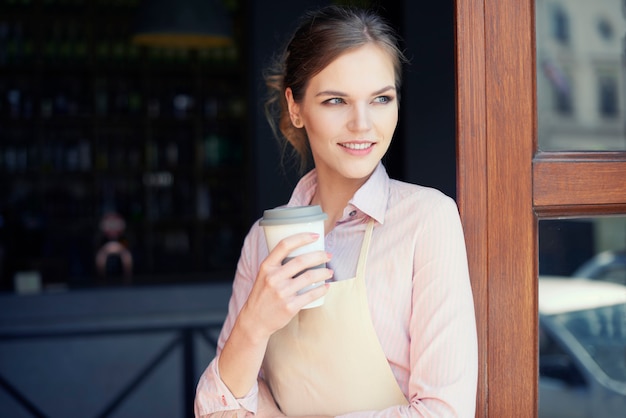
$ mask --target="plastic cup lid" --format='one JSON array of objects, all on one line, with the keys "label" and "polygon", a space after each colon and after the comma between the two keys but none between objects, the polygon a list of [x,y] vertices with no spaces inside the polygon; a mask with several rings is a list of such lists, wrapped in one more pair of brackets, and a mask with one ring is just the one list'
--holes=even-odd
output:
[{"label": "plastic cup lid", "polygon": [[263,218],[260,222],[261,226],[279,225],[312,222],[323,220],[327,219],[327,214],[323,212],[319,205],[312,205],[308,206],[284,207],[266,210],[265,209]]}]

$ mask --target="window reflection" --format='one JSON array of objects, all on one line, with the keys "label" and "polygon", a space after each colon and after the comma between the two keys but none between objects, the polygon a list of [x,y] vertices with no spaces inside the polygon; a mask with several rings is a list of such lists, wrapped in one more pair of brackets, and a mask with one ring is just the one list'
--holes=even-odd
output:
[{"label": "window reflection", "polygon": [[539,413],[540,418],[612,417],[621,416],[626,409],[626,217],[603,217],[590,219],[542,220],[539,224]]},{"label": "window reflection", "polygon": [[536,0],[537,78],[538,133],[539,147],[543,150],[555,151],[564,150],[626,150],[626,137],[624,129],[626,123],[625,110],[626,95],[624,47],[626,31],[626,21],[623,10],[623,0],[606,0],[591,2],[587,0]]},{"label": "window reflection", "polygon": [[553,32],[554,38],[564,45],[568,44],[570,39],[569,20],[568,16],[565,10],[559,5],[555,5],[552,9],[551,14],[551,21]]}]

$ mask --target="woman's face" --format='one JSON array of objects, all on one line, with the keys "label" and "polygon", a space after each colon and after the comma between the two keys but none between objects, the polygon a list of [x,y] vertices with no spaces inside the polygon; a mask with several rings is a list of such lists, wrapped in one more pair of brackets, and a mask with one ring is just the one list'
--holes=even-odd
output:
[{"label": "woman's face", "polygon": [[286,91],[292,122],[300,120],[307,132],[315,164],[320,178],[360,180],[367,179],[384,155],[389,147],[398,119],[398,107],[394,68],[391,58],[384,50],[373,44],[367,44],[340,56],[309,81],[302,101],[298,103],[294,102],[290,88]]}]

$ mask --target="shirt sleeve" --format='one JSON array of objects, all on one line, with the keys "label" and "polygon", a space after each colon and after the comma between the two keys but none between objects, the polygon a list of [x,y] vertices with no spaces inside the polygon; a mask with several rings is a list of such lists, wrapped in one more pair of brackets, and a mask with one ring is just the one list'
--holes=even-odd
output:
[{"label": "shirt sleeve", "polygon": [[218,341],[215,358],[211,361],[201,376],[197,386],[194,408],[196,418],[215,417],[241,417],[256,413],[258,401],[258,383],[242,398],[236,398],[221,379],[218,366],[220,353],[233,328],[235,321],[249,294],[256,276],[256,268],[252,267],[263,254],[259,254],[258,237],[258,228],[255,224],[246,237],[237,267],[233,284],[233,291],[229,303],[228,314],[222,327]]},{"label": "shirt sleeve", "polygon": [[195,414],[196,418],[213,417],[243,417],[247,415],[256,413],[257,403],[258,385],[256,385],[242,398],[235,398],[228,388],[222,381],[219,375],[218,364],[219,354],[211,362],[201,377],[198,384],[194,407]]},{"label": "shirt sleeve", "polygon": [[424,244],[416,247],[414,258],[413,275],[412,310],[409,333],[410,355],[409,405],[389,408],[381,411],[358,412],[342,415],[351,418],[425,417],[464,417],[471,418],[475,416],[478,363],[477,341],[474,306],[468,270],[465,243],[457,207],[451,198],[440,199],[433,207],[419,232],[419,242]]}]

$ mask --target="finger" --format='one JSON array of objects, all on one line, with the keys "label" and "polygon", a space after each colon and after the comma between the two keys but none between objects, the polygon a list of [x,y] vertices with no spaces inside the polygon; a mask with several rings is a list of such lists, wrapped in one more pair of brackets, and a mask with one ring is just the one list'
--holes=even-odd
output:
[{"label": "finger", "polygon": [[328,268],[314,268],[306,271],[296,277],[292,279],[292,282],[289,286],[289,290],[291,291],[295,288],[297,292],[305,288],[317,283],[325,282],[333,277],[334,271]]},{"label": "finger", "polygon": [[334,274],[334,270],[324,267],[319,267],[317,268],[312,268],[305,271],[292,279],[286,286],[284,290],[286,295],[290,294],[296,297],[312,290],[319,286],[323,286],[327,280],[331,279]]},{"label": "finger", "polygon": [[313,251],[308,253],[302,254],[295,257],[288,257],[283,262],[284,265],[282,270],[285,275],[292,278],[297,277],[304,272],[310,269],[315,269],[325,267],[325,263],[331,260],[331,255],[323,251]]},{"label": "finger", "polygon": [[314,301],[326,295],[331,285],[327,283],[322,283],[322,285],[309,290],[296,296],[297,304],[300,309],[305,306]]}]

